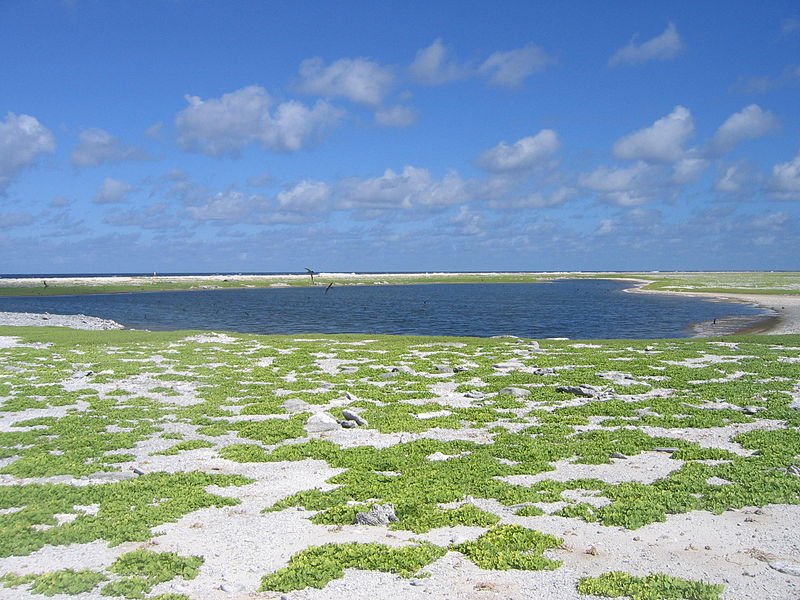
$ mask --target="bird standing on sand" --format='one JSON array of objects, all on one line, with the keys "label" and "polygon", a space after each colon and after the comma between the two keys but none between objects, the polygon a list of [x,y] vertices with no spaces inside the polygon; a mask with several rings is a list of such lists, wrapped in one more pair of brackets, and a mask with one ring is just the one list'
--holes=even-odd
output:
[{"label": "bird standing on sand", "polygon": [[44,287],[47,288],[48,286],[47,282],[44,279],[42,282]]}]

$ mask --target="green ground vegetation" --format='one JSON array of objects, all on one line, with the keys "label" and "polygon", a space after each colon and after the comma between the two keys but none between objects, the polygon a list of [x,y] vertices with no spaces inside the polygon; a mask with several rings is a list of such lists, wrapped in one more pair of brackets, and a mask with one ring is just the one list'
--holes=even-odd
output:
[{"label": "green ground vegetation", "polygon": [[[556,568],[559,540],[536,531],[536,518],[555,509],[555,516],[635,529],[693,509],[718,513],[736,507],[800,503],[800,478],[792,473],[800,461],[800,410],[796,409],[800,373],[800,336],[726,338],[722,340],[573,341],[545,340],[355,336],[260,336],[192,332],[74,331],[52,328],[0,328],[0,477],[0,557],[28,555],[45,546],[104,540],[110,544],[151,540],[159,526],[200,510],[233,506],[238,500],[216,492],[221,487],[248,485],[252,480],[235,473],[247,463],[318,460],[339,471],[321,488],[302,490],[265,505],[264,520],[279,511],[302,507],[312,522],[345,528],[374,503],[393,503],[398,519],[389,528],[421,535],[441,527],[466,525],[485,529],[483,536],[453,547],[420,543],[399,547],[338,544],[309,548],[292,557],[286,568],[265,576],[262,588],[279,591],[324,585],[347,568],[377,569],[412,577],[450,548],[485,568]],[[168,573],[187,576],[198,566],[178,560],[135,555],[97,575],[66,571],[19,580],[7,573],[3,584],[76,589],[104,584],[103,593],[142,598]],[[648,483],[632,481],[609,483],[599,478],[547,479],[559,464],[612,465],[647,454],[673,466],[664,477]],[[362,428],[323,434],[307,434],[307,419],[320,410],[340,419],[345,408],[358,412],[369,422]],[[718,436],[723,445],[684,440],[683,430],[701,430]],[[590,584],[615,592],[624,578],[617,575]],[[223,460],[227,475],[211,470]],[[642,590],[664,582],[652,577]],[[516,526],[504,521],[515,514]]]},{"label": "green ground vegetation", "polygon": [[134,600],[148,597],[153,600],[182,600],[188,597],[180,594],[165,594],[154,596],[147,596],[155,585],[173,580],[178,577],[187,580],[194,579],[199,573],[199,569],[204,561],[202,557],[196,556],[182,557],[175,553],[167,552],[159,553],[141,549],[122,555],[105,570],[101,571],[85,570],[77,571],[68,569],[38,574],[18,575],[8,573],[0,577],[0,583],[6,587],[28,587],[30,592],[47,596],[61,594],[74,595],[90,592],[105,582],[99,593],[105,596],[118,597]]},{"label": "green ground vegetation", "polygon": [[628,597],[632,600],[717,600],[721,598],[724,586],[717,584],[712,584],[673,577],[660,573],[656,573],[641,577],[634,576],[623,572],[610,572],[597,577],[584,578],[580,580],[577,588],[579,593],[583,594],[606,597]]}]

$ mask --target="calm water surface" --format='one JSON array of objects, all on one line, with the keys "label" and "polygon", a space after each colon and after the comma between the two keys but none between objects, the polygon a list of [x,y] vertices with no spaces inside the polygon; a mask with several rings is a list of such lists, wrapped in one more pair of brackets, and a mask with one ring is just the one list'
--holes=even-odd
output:
[{"label": "calm water surface", "polygon": [[546,284],[444,284],[393,286],[334,286],[327,294],[323,287],[253,289],[25,298],[21,297],[0,298],[0,311],[45,312],[60,314],[85,314],[114,320],[130,328],[155,330],[204,329],[226,330],[249,333],[351,333],[488,336],[509,334],[524,337],[568,337],[574,339],[686,337],[693,333],[688,327],[694,323],[729,317],[757,317],[762,311],[749,305],[715,302],[696,298],[649,294],[633,294],[622,291],[630,284],[600,280],[564,280]]}]

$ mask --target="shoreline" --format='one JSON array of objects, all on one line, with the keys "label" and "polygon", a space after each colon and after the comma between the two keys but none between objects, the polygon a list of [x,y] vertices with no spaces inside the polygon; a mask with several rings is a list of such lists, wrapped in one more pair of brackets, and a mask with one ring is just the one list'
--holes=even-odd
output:
[{"label": "shoreline", "polygon": [[730,330],[731,320],[723,320],[720,328],[712,329],[713,324],[708,322],[696,323],[691,326],[696,332],[695,337],[710,337],[718,335],[745,335],[750,334],[777,335],[800,334],[800,296],[784,295],[727,293],[715,292],[688,292],[665,290],[648,290],[643,287],[653,282],[646,280],[630,278],[625,280],[637,284],[624,291],[631,293],[662,294],[703,298],[721,302],[736,302],[756,306],[767,311],[762,317],[747,318],[748,323]]}]

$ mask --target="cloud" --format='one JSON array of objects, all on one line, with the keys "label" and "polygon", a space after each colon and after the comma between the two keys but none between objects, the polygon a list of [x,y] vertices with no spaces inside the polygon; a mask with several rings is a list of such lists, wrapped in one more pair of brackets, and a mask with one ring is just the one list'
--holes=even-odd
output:
[{"label": "cloud", "polygon": [[0,230],[6,230],[18,227],[30,225],[36,221],[33,214],[22,212],[12,212],[10,213],[0,213]]},{"label": "cloud", "polygon": [[437,38],[430,46],[418,51],[414,60],[409,68],[410,75],[416,82],[426,85],[435,86],[463,79],[469,76],[470,71],[466,66],[459,64],[452,55],[452,51],[444,45],[441,39]]},{"label": "cloud", "polygon": [[616,168],[600,167],[589,173],[583,174],[579,177],[579,184],[585,188],[600,193],[602,197],[608,201],[621,206],[635,206],[645,203],[653,197],[658,189],[657,173],[656,168],[640,161],[630,167]]},{"label": "cloud", "polygon": [[5,120],[0,121],[0,194],[4,191],[15,177],[24,169],[34,164],[39,154],[54,152],[56,145],[52,133],[34,117],[24,114],[18,115],[8,111]]},{"label": "cloud", "polygon": [[695,182],[699,179],[709,166],[708,160],[696,157],[688,157],[678,160],[673,166],[673,172],[672,179],[675,184],[686,184]]},{"label": "cloud", "polygon": [[198,221],[236,221],[251,213],[258,201],[257,197],[247,197],[239,191],[219,192],[208,198],[201,204],[186,207],[187,213],[194,219]]},{"label": "cloud", "polygon": [[800,19],[796,18],[785,18],[781,23],[781,34],[788,35],[800,32]]},{"label": "cloud", "polygon": [[93,201],[97,204],[103,204],[118,203],[124,201],[126,195],[133,190],[133,186],[128,183],[108,177],[106,177],[103,182],[102,188],[95,197]]},{"label": "cloud", "polygon": [[126,146],[110,133],[100,128],[91,128],[83,131],[78,135],[79,144],[72,152],[70,158],[73,165],[77,167],[95,167],[105,163],[119,162],[127,160],[139,160],[147,158],[144,152],[132,146]]},{"label": "cloud", "polygon": [[519,87],[528,76],[541,71],[555,61],[541,49],[531,43],[521,48],[505,52],[496,52],[490,55],[481,65],[478,70],[479,74],[489,77],[489,84],[507,87]]},{"label": "cloud", "polygon": [[730,151],[741,142],[751,139],[762,137],[777,129],[779,125],[778,119],[770,112],[762,110],[757,104],[751,104],[740,111],[730,116],[719,128],[712,139],[711,146],[714,152],[720,154]]},{"label": "cloud", "polygon": [[562,205],[576,195],[578,191],[573,188],[565,186],[561,186],[549,193],[535,192],[520,198],[508,200],[503,199],[499,200],[495,200],[490,203],[491,208],[511,208],[516,209],[535,208],[539,209],[544,208],[550,208]]},{"label": "cloud", "polygon": [[757,229],[779,229],[790,220],[790,216],[786,212],[778,211],[780,212],[770,213],[756,218],[751,221],[752,226]]},{"label": "cloud", "polygon": [[444,206],[466,200],[468,195],[465,184],[455,172],[450,172],[440,181],[434,180],[428,170],[407,165],[400,174],[396,173],[391,169],[387,169],[382,176],[368,179],[354,179],[343,181],[339,191],[342,207],[379,210],[394,209],[408,209],[418,205],[431,207]]},{"label": "cloud", "polygon": [[720,193],[731,194],[739,194],[745,187],[749,180],[749,176],[745,170],[736,165],[732,165],[725,168],[723,172],[721,172],[714,185],[714,190]]},{"label": "cloud", "polygon": [[550,160],[559,149],[560,143],[557,133],[549,129],[544,129],[535,135],[522,138],[511,145],[503,141],[493,148],[485,152],[479,157],[477,162],[484,168],[493,172],[503,172],[527,170],[540,165]]},{"label": "cloud", "polygon": [[656,121],[650,126],[625,136],[616,142],[613,148],[615,156],[626,159],[669,162],[676,161],[684,157],[685,151],[683,145],[695,131],[690,111],[685,107],[677,105],[670,114]]},{"label": "cloud", "polygon": [[157,122],[145,129],[145,135],[152,139],[160,139],[163,127],[163,122]]},{"label": "cloud", "polygon": [[791,65],[784,68],[780,75],[773,77],[768,76],[747,78],[740,79],[734,87],[742,91],[752,93],[766,93],[773,90],[782,88],[798,82],[800,82],[800,65]]},{"label": "cloud", "polygon": [[595,229],[594,234],[600,236],[604,236],[613,234],[616,230],[617,226],[616,222],[612,219],[602,219],[598,224],[597,228]]},{"label": "cloud", "polygon": [[175,123],[178,133],[178,144],[185,150],[203,153],[212,156],[235,155],[251,143],[257,142],[266,150],[293,152],[299,150],[313,141],[340,119],[343,113],[325,101],[318,101],[311,108],[297,101],[290,101],[279,104],[271,115],[270,110],[272,102],[266,90],[258,86],[249,86],[223,95],[219,98],[204,100],[196,96],[185,96],[189,105],[176,116]]},{"label": "cloud", "polygon": [[797,154],[791,161],[773,166],[772,175],[768,184],[768,190],[770,194],[779,199],[790,200],[800,200],[800,154]]},{"label": "cloud", "polygon": [[458,233],[467,236],[480,236],[485,234],[481,226],[483,219],[480,214],[470,210],[468,206],[462,205],[459,209],[458,213],[452,217],[450,222],[456,225]]},{"label": "cloud", "polygon": [[353,102],[373,106],[380,104],[394,81],[394,76],[389,69],[365,58],[341,59],[327,66],[321,58],[310,58],[300,64],[300,89],[306,93],[332,97],[343,97]]},{"label": "cloud", "polygon": [[319,211],[326,209],[326,204],[331,196],[331,188],[327,183],[316,181],[304,180],[287,190],[280,192],[276,198],[281,209]]},{"label": "cloud", "polygon": [[375,113],[375,119],[377,123],[387,127],[396,127],[400,128],[409,126],[417,120],[417,112],[412,108],[401,105],[397,105],[380,110]]},{"label": "cloud", "polygon": [[170,229],[173,233],[179,230],[182,224],[180,220],[177,216],[169,214],[167,203],[155,203],[144,208],[140,207],[125,211],[115,211],[111,212],[104,217],[103,222],[107,224],[117,226],[138,227],[151,230]]},{"label": "cloud", "polygon": [[627,46],[622,47],[613,54],[608,62],[609,66],[614,67],[625,65],[636,65],[655,60],[665,61],[676,58],[685,48],[684,43],[674,24],[670,22],[664,32],[657,36],[639,45],[636,42],[638,34],[633,37]]}]

